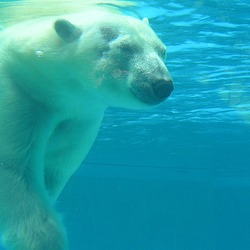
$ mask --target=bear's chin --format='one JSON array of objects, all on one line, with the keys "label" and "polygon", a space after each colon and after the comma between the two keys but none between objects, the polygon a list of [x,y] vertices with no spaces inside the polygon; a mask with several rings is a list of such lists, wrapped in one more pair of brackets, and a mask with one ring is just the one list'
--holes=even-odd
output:
[{"label": "bear's chin", "polygon": [[139,101],[150,106],[158,105],[159,104],[165,100],[166,99],[162,99],[160,100],[154,97],[150,92],[151,91],[147,91],[141,92],[140,91],[133,88],[130,88],[130,90],[134,97]]}]

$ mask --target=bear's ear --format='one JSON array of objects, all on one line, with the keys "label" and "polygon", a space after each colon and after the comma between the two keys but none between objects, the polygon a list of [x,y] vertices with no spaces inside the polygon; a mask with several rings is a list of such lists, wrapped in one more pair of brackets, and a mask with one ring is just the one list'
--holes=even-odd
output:
[{"label": "bear's ear", "polygon": [[142,22],[146,24],[147,25],[149,25],[149,22],[148,18],[144,17],[142,20]]},{"label": "bear's ear", "polygon": [[67,42],[70,42],[74,41],[80,37],[82,33],[82,30],[77,27],[68,21],[64,19],[60,19],[55,22],[54,27],[57,34],[60,38]]}]

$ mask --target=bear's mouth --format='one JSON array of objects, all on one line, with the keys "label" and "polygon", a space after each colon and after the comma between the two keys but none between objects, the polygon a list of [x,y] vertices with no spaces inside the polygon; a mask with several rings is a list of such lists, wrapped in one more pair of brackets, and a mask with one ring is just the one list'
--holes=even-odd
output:
[{"label": "bear's mouth", "polygon": [[174,88],[173,83],[171,79],[167,80],[163,79],[161,79],[156,81],[153,83],[143,82],[137,83],[139,82],[132,82],[130,90],[137,99],[145,103],[153,105],[156,105],[162,102],[167,98],[169,97]]}]

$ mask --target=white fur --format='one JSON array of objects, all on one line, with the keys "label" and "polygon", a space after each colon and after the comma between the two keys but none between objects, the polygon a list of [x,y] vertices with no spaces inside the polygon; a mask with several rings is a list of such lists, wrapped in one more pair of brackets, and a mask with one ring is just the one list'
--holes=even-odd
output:
[{"label": "white fur", "polygon": [[[151,106],[138,100],[129,90],[129,83],[138,72],[150,75],[150,79],[155,80],[159,67],[167,78],[168,73],[156,50],[165,48],[148,25],[136,19],[124,16],[103,7],[87,9],[82,13],[60,16],[42,17],[11,26],[0,33],[0,150],[0,229],[7,249],[18,250],[63,250],[67,249],[65,233],[60,219],[53,208],[53,203],[74,171],[78,168],[88,152],[97,134],[105,109],[109,106],[132,108],[143,108]],[[83,35],[73,42],[66,42],[55,33],[54,22],[59,19],[66,19],[82,30]],[[119,45],[125,42],[132,42],[139,46],[136,56],[126,59],[130,66],[125,65],[119,53]],[[107,42],[100,34],[101,25],[119,30],[120,34],[117,38]],[[32,11],[32,5],[28,11]]]}]

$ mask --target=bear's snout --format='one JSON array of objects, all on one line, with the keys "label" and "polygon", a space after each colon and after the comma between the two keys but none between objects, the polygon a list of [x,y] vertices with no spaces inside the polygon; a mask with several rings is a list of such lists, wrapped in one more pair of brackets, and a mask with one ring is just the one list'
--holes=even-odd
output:
[{"label": "bear's snout", "polygon": [[152,86],[153,92],[156,98],[158,98],[160,101],[165,99],[170,96],[170,95],[173,90],[174,89],[172,80],[166,80],[162,79],[155,82]]},{"label": "bear's snout", "polygon": [[174,88],[173,83],[171,79],[161,79],[153,82],[143,81],[136,81],[132,82],[131,87],[131,91],[137,99],[138,99],[143,102],[154,105],[162,102],[168,97],[169,97]]}]

